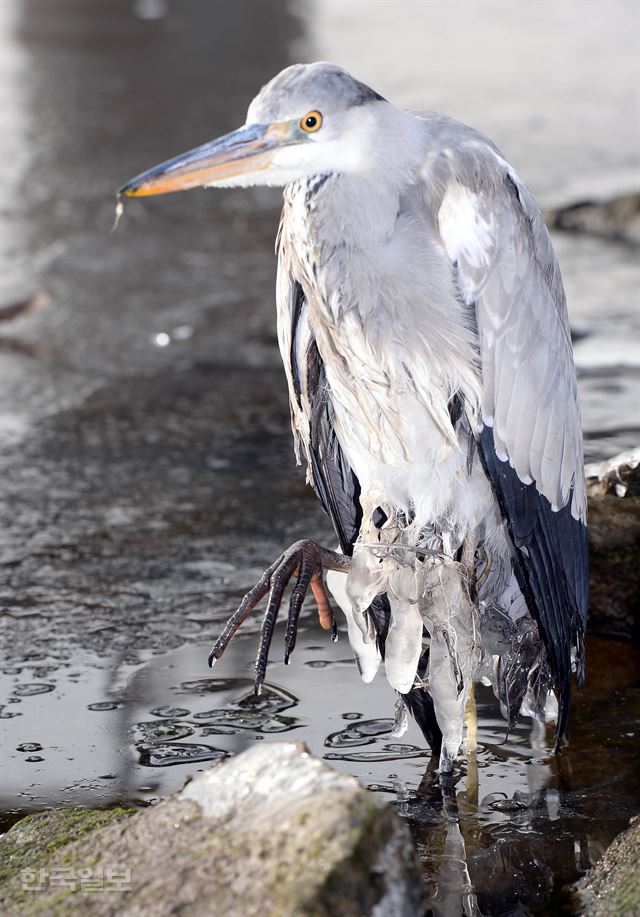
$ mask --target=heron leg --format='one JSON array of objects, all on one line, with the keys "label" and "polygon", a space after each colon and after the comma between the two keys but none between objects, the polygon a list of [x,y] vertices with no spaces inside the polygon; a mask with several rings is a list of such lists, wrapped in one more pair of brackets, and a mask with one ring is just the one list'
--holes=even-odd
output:
[{"label": "heron leg", "polygon": [[466,575],[466,587],[469,600],[474,604],[477,597],[477,583],[475,567],[475,555],[477,544],[475,530],[471,530],[466,537],[462,545],[460,561]]},{"label": "heron leg", "polygon": [[260,694],[266,673],[269,652],[278,615],[286,588],[293,575],[297,578],[291,594],[285,641],[285,663],[288,663],[296,643],[298,623],[302,605],[310,587],[317,602],[320,624],[323,629],[331,631],[333,640],[338,639],[334,616],[322,579],[323,569],[331,569],[347,573],[350,566],[350,558],[322,547],[309,540],[302,540],[293,544],[272,564],[267,568],[258,582],[244,597],[239,607],[229,619],[209,655],[209,666],[213,665],[223,654],[230,641],[242,624],[265,595],[269,593],[266,610],[263,619],[256,663],[255,693]]},{"label": "heron leg", "polygon": [[[474,605],[477,599],[478,583],[475,566],[475,558],[477,542],[475,530],[472,530],[464,540],[461,555],[461,563],[466,572],[466,585],[469,601]],[[474,683],[472,679],[465,710],[465,718],[466,734],[465,749],[467,754],[470,758],[475,756],[477,749],[477,712]]]},{"label": "heron leg", "polygon": [[475,697],[475,687],[472,681],[470,688],[469,694],[465,710],[465,717],[466,735],[465,750],[468,755],[475,755],[477,748],[477,709]]}]

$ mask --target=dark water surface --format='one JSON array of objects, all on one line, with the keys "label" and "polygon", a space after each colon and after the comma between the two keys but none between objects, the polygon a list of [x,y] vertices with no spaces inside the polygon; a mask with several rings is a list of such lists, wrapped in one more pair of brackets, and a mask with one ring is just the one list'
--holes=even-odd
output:
[{"label": "dark water surface", "polygon": [[[333,645],[307,612],[291,667],[281,662],[282,633],[276,634],[266,691],[254,700],[251,677],[259,620],[249,622],[212,673],[205,658],[221,624],[265,566],[290,542],[305,535],[332,542],[327,521],[293,463],[285,385],[275,342],[273,247],[279,192],[200,192],[128,205],[119,232],[109,237],[116,186],[143,168],[238,125],[256,88],[290,60],[305,38],[305,24],[284,2],[228,3],[109,0],[4,0],[0,9],[3,36],[1,102],[9,130],[3,141],[2,206],[3,211],[1,304],[44,289],[49,305],[0,329],[2,528],[0,532],[0,610],[3,622],[1,807],[5,827],[25,812],[61,805],[108,805],[124,799],[146,803],[180,787],[188,776],[256,741],[295,739],[390,800],[411,820],[438,914],[523,914],[563,907],[562,887],[582,874],[640,807],[638,738],[640,723],[637,660],[629,648],[602,641],[591,642],[588,689],[577,701],[571,748],[555,759],[546,740],[526,719],[508,738],[489,691],[479,691],[479,753],[458,769],[449,783],[439,781],[414,725],[401,740],[390,735],[394,695],[382,677],[367,687],[357,677],[345,635]],[[638,443],[634,402],[638,373],[629,339],[637,271],[629,249],[588,239],[566,239],[557,243],[581,337],[578,352],[589,456],[596,459]]]}]

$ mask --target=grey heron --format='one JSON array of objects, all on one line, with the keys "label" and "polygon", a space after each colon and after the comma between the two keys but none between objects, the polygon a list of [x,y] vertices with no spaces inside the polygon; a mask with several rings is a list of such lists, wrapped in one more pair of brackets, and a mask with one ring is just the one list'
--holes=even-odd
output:
[{"label": "grey heron", "polygon": [[403,111],[337,66],[323,62],[286,68],[257,93],[242,128],[142,173],[119,189],[123,196],[146,196],[195,187],[284,186],[284,205],[278,235],[277,321],[279,345],[287,379],[296,456],[334,525],[340,547],[335,552],[306,539],[288,548],[267,570],[230,619],[210,655],[212,664],[257,603],[269,593],[256,664],[256,691],[263,685],[275,623],[287,584],[294,576],[285,641],[286,662],[293,650],[302,603],[311,585],[324,628],[333,624],[322,574],[346,618],[349,639],[362,677],[369,682],[382,661],[390,684],[400,693],[400,721],[411,711],[445,772],[450,770],[463,741],[465,706],[474,680],[492,684],[505,719],[513,724],[520,711],[544,721],[555,718],[557,745],[567,734],[572,670],[583,681],[587,594],[586,498],[580,413],[565,297],[560,272],[544,221],[529,189],[495,145],[478,131],[439,113]]}]

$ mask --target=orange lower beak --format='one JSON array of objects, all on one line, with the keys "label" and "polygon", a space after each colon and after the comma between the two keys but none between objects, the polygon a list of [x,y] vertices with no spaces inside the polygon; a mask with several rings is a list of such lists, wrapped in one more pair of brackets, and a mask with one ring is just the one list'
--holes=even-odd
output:
[{"label": "orange lower beak", "polygon": [[131,197],[157,195],[224,182],[240,175],[266,169],[271,163],[274,150],[290,141],[290,126],[288,122],[277,122],[272,124],[263,125],[259,124],[249,125],[165,162],[135,177],[120,188],[117,194]]}]

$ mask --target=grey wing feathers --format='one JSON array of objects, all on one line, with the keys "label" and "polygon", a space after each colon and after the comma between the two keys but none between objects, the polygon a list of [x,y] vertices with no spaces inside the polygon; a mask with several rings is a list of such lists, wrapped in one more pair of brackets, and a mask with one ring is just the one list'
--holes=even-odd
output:
[{"label": "grey wing feathers", "polygon": [[348,463],[338,442],[332,422],[332,411],[326,391],[326,379],[322,362],[316,344],[312,341],[307,352],[307,390],[315,392],[311,400],[310,434],[310,454],[313,486],[325,510],[331,518],[343,552],[350,556],[362,522],[362,512],[359,500],[360,486],[357,478]]},{"label": "grey wing feathers", "polygon": [[580,675],[587,606],[586,500],[580,415],[565,298],[560,273],[544,222],[530,193],[494,148],[472,136],[456,148],[448,147],[430,169],[440,186],[439,229],[454,270],[458,292],[468,305],[475,305],[482,374],[480,452],[515,546],[514,567],[531,611],[538,622],[547,651],[560,706],[558,736],[566,730],[572,649],[576,652]]},{"label": "grey wing feathers", "polygon": [[475,304],[482,363],[482,417],[493,430],[498,455],[509,460],[523,482],[534,481],[555,508],[565,506],[570,497],[573,516],[586,519],[581,423],[566,304],[560,273],[545,225],[529,191],[495,151],[479,143],[471,143],[460,153],[446,157],[449,173],[439,214],[440,231],[450,258],[456,263],[460,292],[466,302]]},{"label": "grey wing feathers", "polygon": [[292,424],[298,461],[304,453],[307,464],[308,479],[333,523],[343,552],[351,556],[361,521],[360,486],[341,449],[334,430],[324,367],[308,323],[307,304],[301,284],[291,276],[286,265],[281,263],[278,281],[278,297],[280,345],[289,385]]}]

